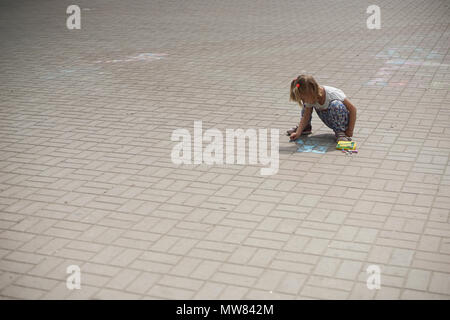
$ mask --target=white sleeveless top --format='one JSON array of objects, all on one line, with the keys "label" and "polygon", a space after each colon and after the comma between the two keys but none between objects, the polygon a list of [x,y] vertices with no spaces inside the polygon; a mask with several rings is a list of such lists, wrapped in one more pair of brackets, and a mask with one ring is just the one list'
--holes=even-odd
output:
[{"label": "white sleeveless top", "polygon": [[304,103],[304,106],[310,108],[314,107],[316,109],[320,111],[326,110],[328,108],[329,104],[332,100],[339,100],[343,102],[346,98],[346,96],[343,91],[334,87],[324,85],[323,87],[325,91],[326,95],[324,104],[322,104],[322,105],[317,102],[313,104],[308,103]]}]

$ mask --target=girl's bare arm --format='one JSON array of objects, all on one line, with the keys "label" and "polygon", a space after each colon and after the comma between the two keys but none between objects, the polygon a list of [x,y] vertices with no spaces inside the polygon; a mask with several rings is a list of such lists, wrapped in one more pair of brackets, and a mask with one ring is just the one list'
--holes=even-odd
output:
[{"label": "girl's bare arm", "polygon": [[353,132],[356,120],[357,108],[346,98],[343,102],[349,112],[349,124],[346,133],[349,137],[353,136]]},{"label": "girl's bare arm", "polygon": [[309,121],[311,118],[313,108],[305,108],[305,111],[302,117],[297,130],[296,133],[299,137],[300,136],[305,127],[308,125]]}]

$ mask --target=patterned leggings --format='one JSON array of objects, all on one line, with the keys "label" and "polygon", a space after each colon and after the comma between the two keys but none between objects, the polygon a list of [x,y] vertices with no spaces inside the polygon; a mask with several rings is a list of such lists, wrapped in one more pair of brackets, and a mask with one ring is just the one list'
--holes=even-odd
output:
[{"label": "patterned leggings", "polygon": [[[327,126],[335,132],[336,135],[339,132],[343,132],[347,129],[349,122],[349,113],[346,107],[341,100],[334,100],[330,102],[330,103],[327,109],[322,111],[315,109],[319,117],[325,124]],[[302,117],[305,111],[305,106],[302,111]],[[311,126],[311,121],[310,119],[308,126]]]}]

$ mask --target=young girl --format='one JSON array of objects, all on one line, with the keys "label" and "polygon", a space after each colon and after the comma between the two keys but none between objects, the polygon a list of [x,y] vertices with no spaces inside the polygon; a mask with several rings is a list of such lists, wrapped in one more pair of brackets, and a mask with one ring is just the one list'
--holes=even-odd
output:
[{"label": "young girl", "polygon": [[356,109],[352,103],[347,99],[343,91],[339,89],[329,86],[319,86],[312,76],[305,75],[301,75],[291,82],[290,95],[290,101],[297,101],[302,109],[302,115],[301,120],[298,126],[287,131],[291,140],[296,140],[303,134],[310,134],[312,129],[311,124],[312,109],[314,108],[320,119],[330,128],[335,132],[336,141],[351,141],[356,119]]}]

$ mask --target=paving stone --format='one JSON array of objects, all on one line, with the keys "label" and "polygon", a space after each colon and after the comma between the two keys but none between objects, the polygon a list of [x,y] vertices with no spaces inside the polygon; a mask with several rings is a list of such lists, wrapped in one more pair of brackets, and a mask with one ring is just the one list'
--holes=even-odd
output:
[{"label": "paving stone", "polygon": [[429,290],[434,293],[438,293],[448,295],[450,295],[450,277],[447,273],[435,272],[434,272],[431,279],[430,288]]},{"label": "paving stone", "polygon": [[362,263],[361,262],[353,261],[343,261],[338,270],[336,274],[336,277],[341,278],[353,280],[357,279],[357,275],[358,275],[362,267]]},{"label": "paving stone", "polygon": [[410,289],[426,291],[428,287],[431,277],[431,272],[429,271],[413,269],[409,272],[405,287]]},{"label": "paving stone", "polygon": [[318,264],[316,266],[314,270],[314,274],[326,276],[333,276],[337,270],[342,260],[333,258],[325,257],[321,257]]}]

